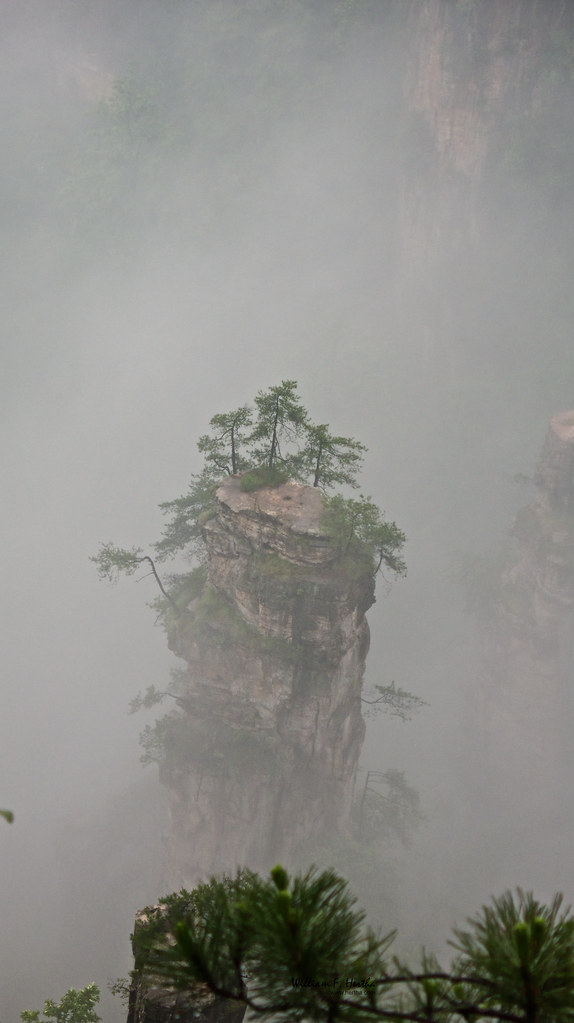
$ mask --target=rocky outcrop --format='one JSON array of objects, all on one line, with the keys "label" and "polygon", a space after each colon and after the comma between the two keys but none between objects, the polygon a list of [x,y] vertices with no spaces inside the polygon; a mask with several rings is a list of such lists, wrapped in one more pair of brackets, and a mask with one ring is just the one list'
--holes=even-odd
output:
[{"label": "rocky outcrop", "polygon": [[485,738],[482,752],[495,768],[499,787],[511,797],[519,790],[529,792],[531,800],[548,804],[548,799],[560,799],[569,762],[571,706],[572,632],[574,621],[574,411],[557,414],[551,421],[533,481],[538,488],[534,501],[518,512],[511,530],[516,546],[501,574],[489,620],[484,626],[483,671],[479,687],[479,716]]},{"label": "rocky outcrop", "polygon": [[187,663],[185,678],[178,691],[178,709],[165,720],[165,751],[160,776],[169,793],[171,824],[169,844],[170,877],[175,885],[190,885],[208,871],[229,870],[242,863],[256,869],[269,866],[274,858],[295,856],[310,841],[336,833],[347,826],[364,725],[361,713],[361,685],[370,638],[365,613],[374,601],[373,572],[337,559],[337,548],[322,526],[323,498],[316,488],[289,483],[244,494],[238,477],[230,477],[217,491],[214,515],[203,525],[208,567],[201,589],[188,594],[168,622],[169,647]]},{"label": "rocky outcrop", "polygon": [[127,1023],[241,1023],[245,1014],[245,1006],[216,996],[201,984],[191,985],[185,990],[179,990],[164,984],[157,986],[141,968],[141,951],[137,943],[138,933],[152,922],[159,932],[167,928],[165,906],[157,905],[137,912],[132,945],[136,968],[133,975],[130,990]]}]

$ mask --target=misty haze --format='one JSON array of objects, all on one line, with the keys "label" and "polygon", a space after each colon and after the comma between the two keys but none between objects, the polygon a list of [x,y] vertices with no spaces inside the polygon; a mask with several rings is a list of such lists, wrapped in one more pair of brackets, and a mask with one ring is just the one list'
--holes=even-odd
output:
[{"label": "misty haze", "polygon": [[[15,812],[13,824],[0,819],[4,884],[0,933],[0,1019],[5,1023],[93,981],[100,987],[102,1019],[121,1022],[128,1011],[106,986],[132,969],[130,938],[137,910],[213,871],[334,866],[350,883],[375,924],[398,929],[400,946],[443,949],[451,927],[507,888],[532,889],[540,899],[572,898],[572,631],[574,600],[574,408],[573,374],[574,8],[556,0],[130,0],[5,0],[0,5],[3,262],[2,472],[4,683],[0,806]],[[102,547],[140,553],[112,587],[97,578]],[[227,413],[245,409],[236,453],[230,454]],[[271,402],[276,388],[287,412],[276,439]],[[336,438],[332,462],[316,446]],[[342,536],[351,510],[361,524]]]}]

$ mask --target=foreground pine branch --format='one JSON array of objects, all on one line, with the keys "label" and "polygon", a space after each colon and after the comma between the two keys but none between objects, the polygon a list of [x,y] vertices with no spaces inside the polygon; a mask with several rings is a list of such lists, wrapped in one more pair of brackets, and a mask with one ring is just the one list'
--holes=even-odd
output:
[{"label": "foreground pine branch", "polygon": [[480,1019],[522,1023],[567,1023],[574,1020],[574,920],[569,909],[561,912],[562,897],[557,895],[549,907],[539,904],[529,892],[506,893],[469,922],[469,931],[454,931],[457,956],[445,971],[434,957],[423,954],[418,970],[388,955],[394,934],[382,936],[366,926],[345,881],[331,870],[291,877],[278,865],[267,880],[245,870],[234,878],[222,877],[164,901],[162,913],[136,932],[136,980],[192,992],[199,983],[221,998],[245,1005],[252,1014],[289,1023],[305,1020],[353,1023],[379,1019],[420,1023],[472,1023]]}]

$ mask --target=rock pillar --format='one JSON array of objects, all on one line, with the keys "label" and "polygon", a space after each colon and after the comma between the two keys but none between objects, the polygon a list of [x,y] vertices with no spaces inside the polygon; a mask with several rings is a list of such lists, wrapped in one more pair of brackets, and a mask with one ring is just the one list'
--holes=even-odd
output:
[{"label": "rock pillar", "polygon": [[187,665],[178,698],[179,708],[167,719],[165,752],[160,776],[169,793],[171,831],[169,840],[170,878],[175,887],[192,885],[209,871],[233,870],[239,864],[266,870],[278,856],[290,860],[310,842],[333,836],[347,827],[364,726],[361,711],[361,685],[370,638],[365,613],[374,601],[373,567],[344,561],[322,526],[323,500],[320,490],[292,483],[244,494],[238,477],[231,477],[217,491],[215,512],[203,527],[208,552],[206,578],[201,592],[188,599],[168,623],[169,646]]}]

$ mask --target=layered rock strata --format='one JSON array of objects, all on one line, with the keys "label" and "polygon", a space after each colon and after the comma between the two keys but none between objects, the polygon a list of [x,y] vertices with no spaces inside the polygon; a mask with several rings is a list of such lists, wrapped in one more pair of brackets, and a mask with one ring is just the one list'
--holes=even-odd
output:
[{"label": "layered rock strata", "polygon": [[214,515],[202,526],[207,549],[207,572],[201,590],[190,595],[168,622],[169,647],[187,663],[186,675],[178,696],[179,707],[167,720],[168,739],[160,777],[168,790],[171,821],[169,845],[170,881],[189,886],[209,871],[232,870],[238,863],[265,869],[278,857],[288,860],[309,843],[346,828],[364,729],[361,711],[361,685],[370,638],[365,613],[374,601],[374,577],[369,568],[341,562],[335,545],[322,527],[323,501],[320,490],[291,483],[244,494],[238,477],[230,477],[217,491]]}]

